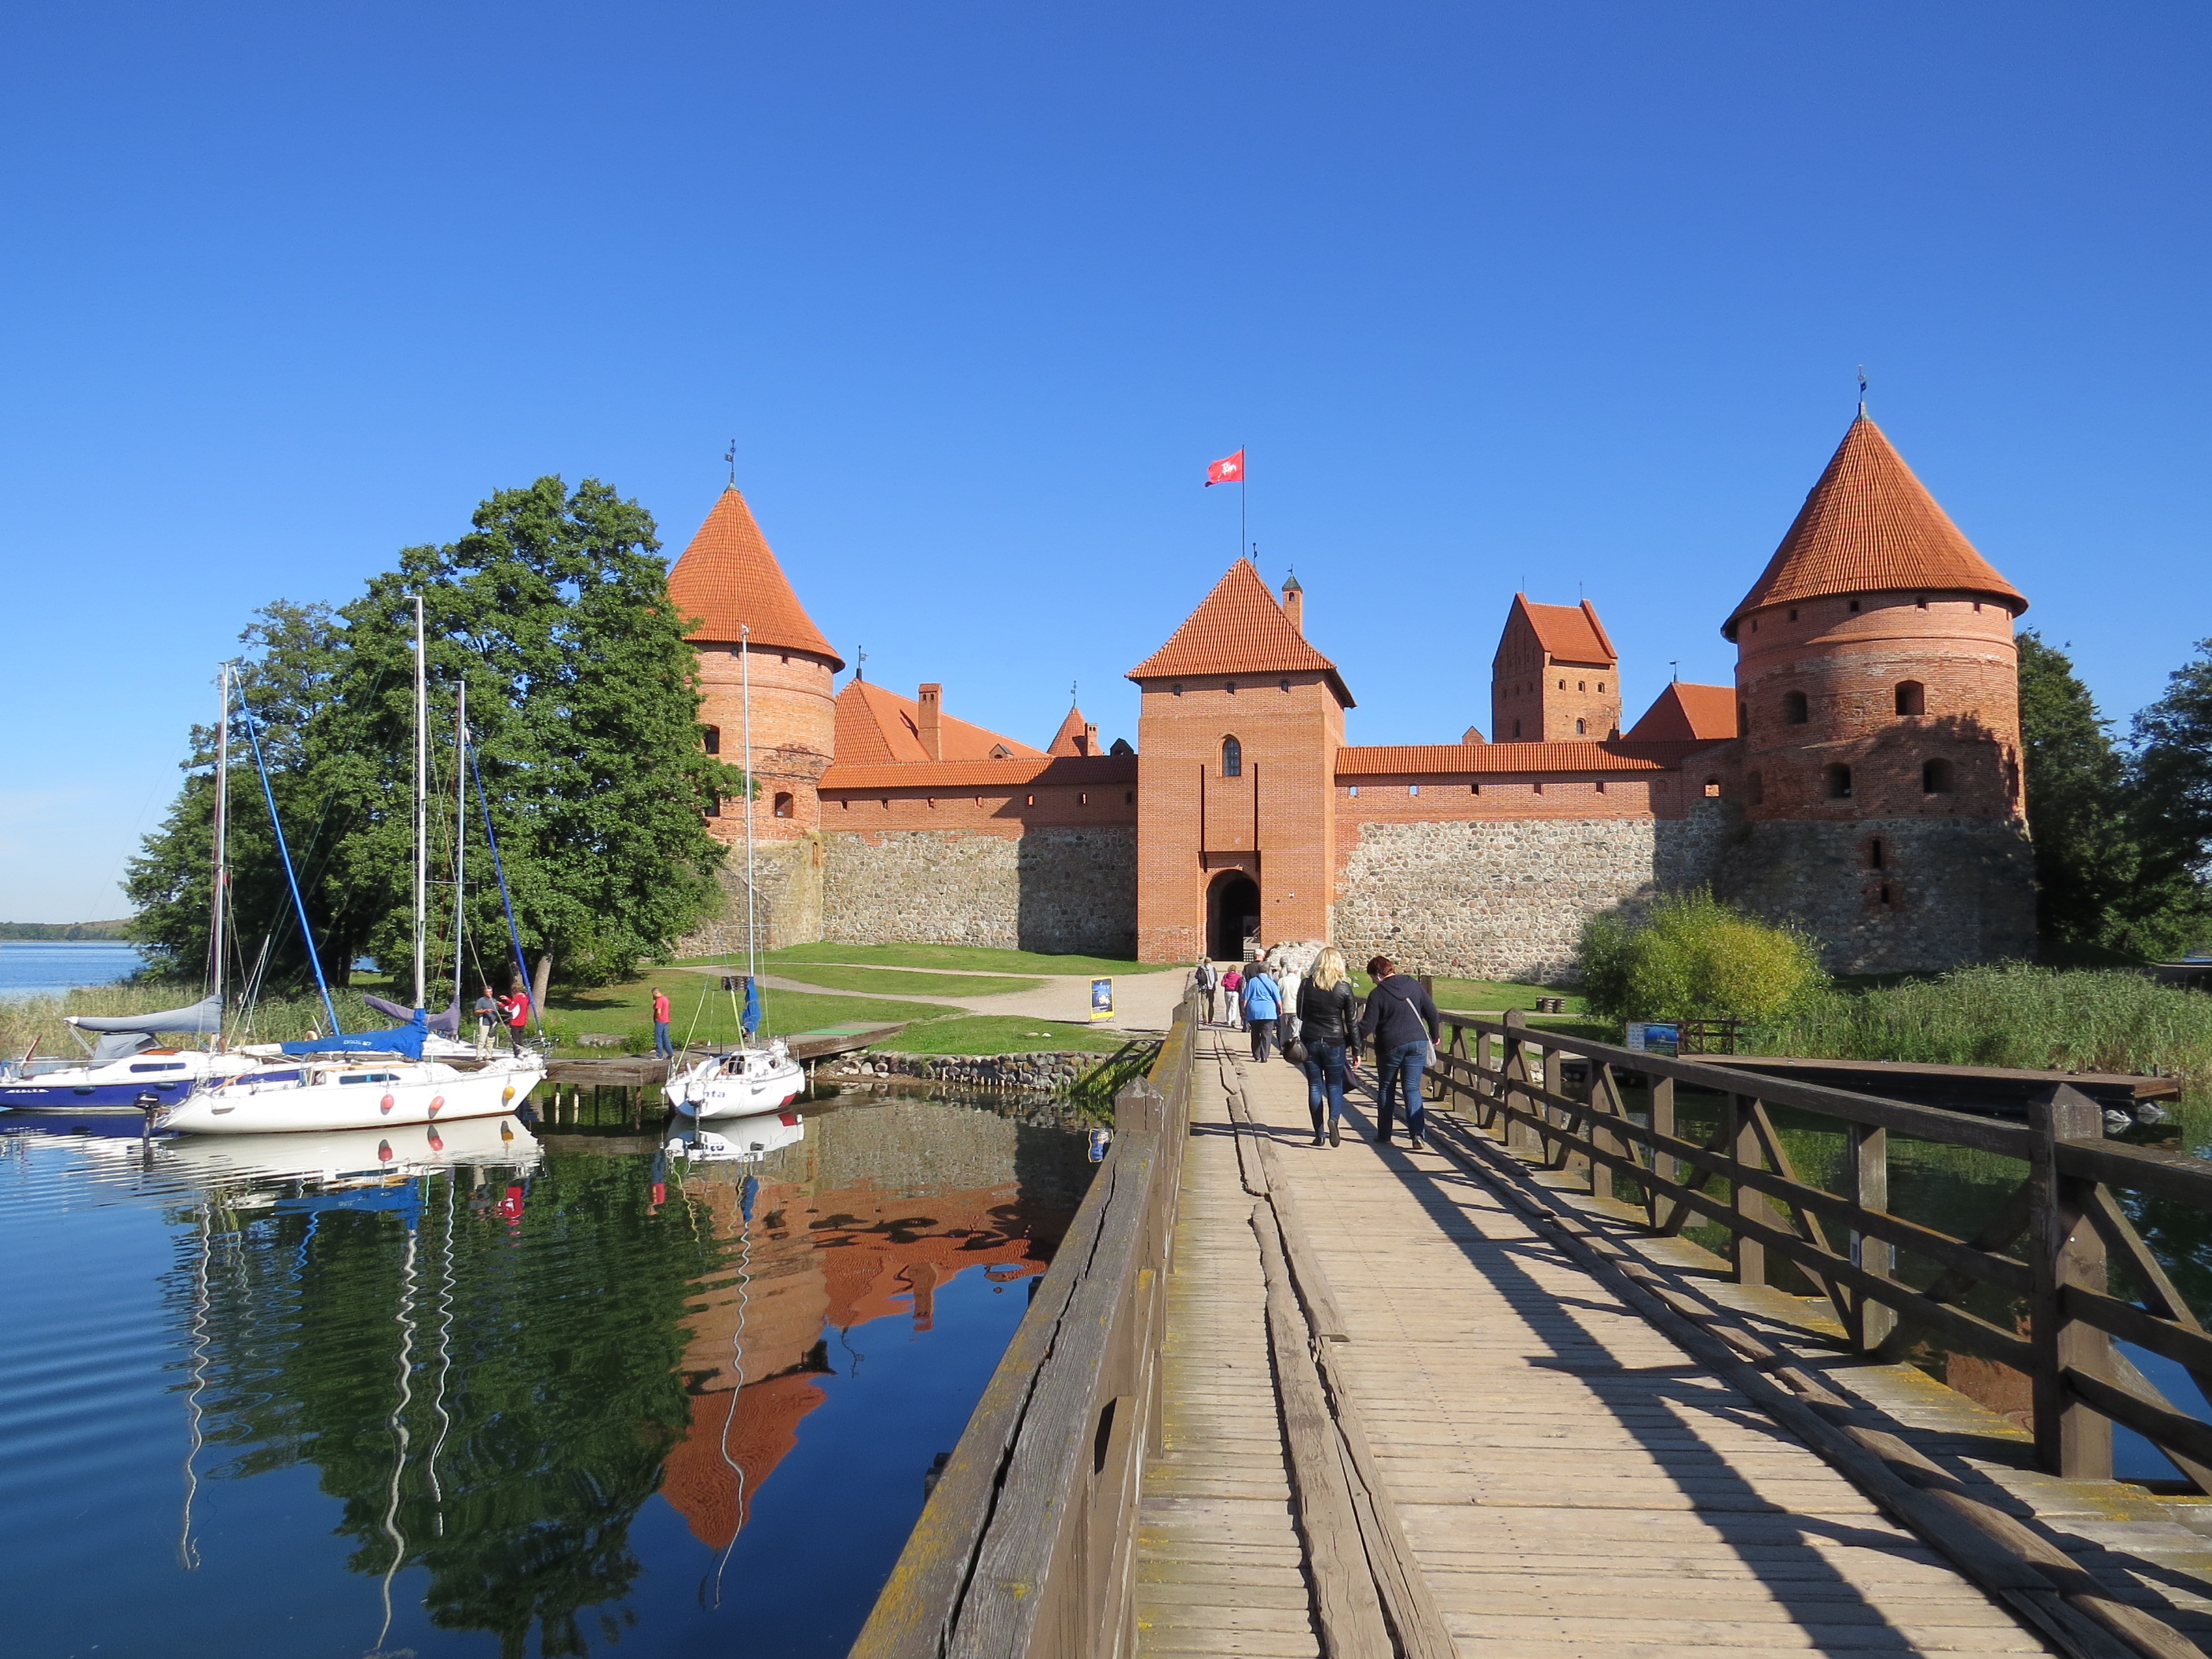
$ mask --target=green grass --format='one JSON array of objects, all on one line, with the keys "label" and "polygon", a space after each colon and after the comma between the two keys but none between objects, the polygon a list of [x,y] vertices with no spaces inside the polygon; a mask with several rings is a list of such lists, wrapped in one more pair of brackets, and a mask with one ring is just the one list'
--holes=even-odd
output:
[{"label": "green grass", "polygon": [[1038,989],[1048,982],[1041,978],[995,975],[935,974],[901,969],[778,963],[774,969],[778,975],[825,988],[890,995],[980,998]]},{"label": "green grass", "polygon": [[[625,1036],[631,1050],[648,1054],[652,1048],[651,989],[658,982],[672,1001],[672,1036],[679,1042],[733,1042],[741,1034],[731,999],[711,977],[692,974],[669,974],[589,990],[553,991],[548,997],[545,1024],[564,1050],[576,1050],[576,1037],[584,1033],[609,1033]],[[872,1021],[927,1021],[947,1012],[934,1005],[847,996],[817,995],[769,990],[763,993],[764,1036],[780,1036],[829,1025]]]},{"label": "green grass", "polygon": [[[1587,1006],[1583,998],[1560,988],[1520,982],[1466,979],[1439,976],[1432,980],[1432,996],[1439,1009],[1455,1012],[1502,1011],[1515,1007],[1532,1012],[1539,997],[1564,997],[1566,1013],[1578,1016],[1587,1014]],[[1364,972],[1353,970],[1354,990],[1363,998],[1372,989],[1372,982]]]},{"label": "green grass", "polygon": [[988,1055],[1048,1051],[1071,1051],[1104,1054],[1115,1052],[1129,1041],[1128,1035],[1083,1024],[1009,1016],[975,1015],[946,1018],[909,1027],[873,1047],[906,1054]]},{"label": "green grass", "polygon": [[[796,946],[762,955],[763,969],[781,972],[795,963],[828,963],[892,968],[957,969],[988,972],[1097,976],[1142,975],[1187,967],[1190,964],[1153,963],[1081,955],[1052,955],[1002,948],[911,943],[867,945],[820,943]],[[741,964],[742,953],[684,960],[690,965]]]}]

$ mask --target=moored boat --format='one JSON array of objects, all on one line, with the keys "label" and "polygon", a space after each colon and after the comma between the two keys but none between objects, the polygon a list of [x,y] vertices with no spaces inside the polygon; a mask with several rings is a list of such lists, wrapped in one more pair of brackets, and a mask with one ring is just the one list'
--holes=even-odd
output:
[{"label": "moored boat", "polygon": [[544,1074],[544,1060],[535,1055],[495,1059],[471,1071],[441,1061],[348,1054],[289,1056],[280,1065],[264,1059],[254,1071],[211,1079],[155,1119],[156,1129],[192,1133],[233,1134],[334,1131],[420,1125],[518,1111]]},{"label": "moored boat", "polygon": [[677,1113],[701,1121],[778,1112],[798,1097],[806,1086],[803,1066],[790,1056],[782,1040],[777,1039],[763,1047],[749,1043],[725,1053],[708,1054],[672,1075],[664,1089],[665,1098]]}]

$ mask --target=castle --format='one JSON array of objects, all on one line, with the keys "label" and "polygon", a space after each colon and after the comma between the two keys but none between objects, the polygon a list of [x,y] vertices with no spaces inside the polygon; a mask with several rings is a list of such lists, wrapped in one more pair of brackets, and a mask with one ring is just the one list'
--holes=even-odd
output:
[{"label": "castle", "polygon": [[[1701,883],[1758,913],[1808,927],[1837,972],[1932,969],[2032,951],[2034,898],[2023,810],[2014,621],[2027,603],[1975,550],[1862,410],[1760,575],[1721,628],[1739,650],[1734,688],[1675,683],[1624,730],[1616,651],[1595,610],[1512,600],[1493,664],[1490,741],[1471,726],[1455,742],[1351,746],[1343,738],[1352,690],[1308,633],[1296,579],[1277,593],[1241,558],[1130,678],[1142,691],[1138,744],[1101,752],[1097,730],[1073,709],[1042,750],[954,718],[937,683],[908,698],[854,676],[807,613],[736,488],[726,489],[670,574],[670,590],[699,653],[708,747],[757,776],[754,799],[721,801],[711,827],[735,843],[751,813],[763,948],[807,941],[931,940],[1174,960],[1239,956],[1247,939],[1334,939],[1356,960],[1379,951],[1425,971],[1540,981],[1572,975],[1576,938],[1589,914]],[[744,936],[744,872],[732,861],[725,917],[685,948],[735,949]],[[741,681],[750,677],[752,755],[742,754]]]}]

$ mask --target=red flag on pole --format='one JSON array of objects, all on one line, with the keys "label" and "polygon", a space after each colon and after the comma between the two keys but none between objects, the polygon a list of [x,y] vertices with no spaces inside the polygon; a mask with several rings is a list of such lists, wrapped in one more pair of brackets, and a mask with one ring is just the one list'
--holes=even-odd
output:
[{"label": "red flag on pole", "polygon": [[1243,481],[1245,474],[1245,451],[1241,448],[1231,455],[1209,464],[1206,483],[1207,488],[1216,484]]}]

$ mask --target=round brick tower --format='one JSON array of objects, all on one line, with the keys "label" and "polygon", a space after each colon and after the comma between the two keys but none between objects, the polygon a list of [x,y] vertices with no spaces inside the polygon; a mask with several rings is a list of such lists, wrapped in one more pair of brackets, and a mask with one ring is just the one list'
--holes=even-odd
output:
[{"label": "round brick tower", "polygon": [[[671,600],[695,625],[687,636],[700,654],[702,712],[709,750],[753,775],[758,786],[750,805],[755,842],[762,949],[810,940],[819,936],[821,867],[818,781],[835,754],[835,675],[845,664],[809,617],[738,489],[727,488],[669,574]],[[745,908],[741,863],[734,860],[724,871],[730,897],[721,925],[691,942],[705,952],[743,948]],[[725,799],[708,826],[719,838],[735,846],[744,841],[746,801]],[[751,754],[744,750],[744,682],[750,683]]]},{"label": "round brick tower", "polygon": [[1759,909],[1797,919],[1824,939],[1832,969],[1856,973],[1936,968],[2032,951],[2033,896],[2024,827],[2014,620],[2027,602],[1966,540],[1864,412],[1855,421],[1765,571],[1722,630],[1738,647],[1739,742],[1729,784],[1747,830],[1724,866],[1723,887]]}]

